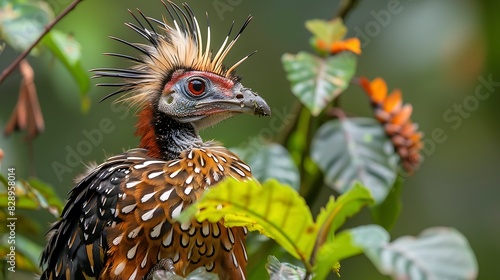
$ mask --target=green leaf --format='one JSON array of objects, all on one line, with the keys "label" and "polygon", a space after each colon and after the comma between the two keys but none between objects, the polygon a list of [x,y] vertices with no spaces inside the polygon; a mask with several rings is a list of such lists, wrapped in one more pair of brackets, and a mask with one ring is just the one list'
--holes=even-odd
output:
[{"label": "green leaf", "polygon": [[354,228],[342,231],[335,238],[334,242],[345,248],[344,250],[339,250],[338,257],[339,261],[344,259],[358,254],[369,250],[372,251],[377,250],[386,245],[390,240],[389,233],[385,229],[378,225],[365,225]]},{"label": "green leaf", "polygon": [[402,183],[402,179],[398,178],[390,190],[389,193],[383,202],[379,204],[372,207],[371,210],[373,220],[378,224],[389,230],[393,227],[401,211],[402,206],[401,197]]},{"label": "green leaf", "polygon": [[[20,182],[15,182],[15,205],[17,209],[21,209],[36,210],[40,208],[40,203],[37,198],[35,194],[31,192],[29,187],[27,188]],[[8,185],[4,184],[5,189],[0,189],[0,208],[8,208],[9,204],[9,197],[13,197],[7,192]],[[2,177],[2,182],[5,180],[2,174],[0,174],[0,177]]]},{"label": "green leaf", "polygon": [[292,265],[288,263],[281,263],[277,258],[273,256],[269,256],[267,261],[266,268],[268,272],[270,280],[301,280],[305,278],[306,273],[305,269]]},{"label": "green leaf", "polygon": [[[28,181],[24,180],[17,181],[15,185],[15,197],[16,209],[38,210],[39,208],[46,209],[55,216],[58,217],[64,206],[63,202],[58,197],[53,188],[40,180],[36,179],[32,179]],[[8,197],[6,180],[4,176],[0,173],[0,181],[5,188],[0,190],[0,207],[4,208],[8,208]]]},{"label": "green leaf", "polygon": [[37,196],[39,200],[44,202],[44,208],[47,208],[54,216],[58,217],[64,208],[64,204],[56,193],[54,187],[51,186],[37,178],[31,178],[28,182],[33,189],[37,191]]},{"label": "green leaf", "polygon": [[260,182],[264,182],[269,179],[274,178],[283,184],[288,185],[297,190],[300,188],[300,178],[299,171],[289,153],[283,146],[275,143],[270,144],[263,144],[256,149],[231,149],[236,153],[252,168],[252,175]]},{"label": "green leaf", "polygon": [[194,215],[198,221],[207,220],[211,222],[217,222],[224,218],[224,225],[229,226],[245,226],[250,230],[257,230],[261,233],[273,239],[294,257],[304,261],[308,259],[311,253],[315,240],[317,229],[313,221],[311,213],[303,198],[293,189],[274,180],[269,180],[261,186],[254,180],[242,182],[229,178],[210,189],[194,204],[184,210],[178,219],[181,223],[190,221]]},{"label": "green leaf", "polygon": [[397,176],[398,160],[391,143],[379,123],[375,119],[361,118],[346,118],[327,122],[318,129],[312,143],[311,156],[325,174],[325,183],[340,193],[344,193],[352,187],[355,181],[359,181],[370,190],[376,203],[381,203],[386,197]]},{"label": "green leaf", "polygon": [[[316,275],[315,279],[324,279],[332,269],[335,264],[343,258],[343,254],[349,254],[350,250],[353,245],[350,241],[350,236],[342,235],[344,236],[334,237],[335,231],[344,223],[347,218],[352,216],[361,210],[361,208],[368,204],[372,204],[374,201],[368,189],[358,183],[335,201],[332,197],[324,208],[320,211],[316,222],[319,229],[317,240],[318,251],[316,257],[316,264],[315,269]],[[355,248],[360,252],[362,250]]]},{"label": "green leaf", "polygon": [[57,30],[52,29],[44,38],[43,42],[51,51],[63,64],[77,83],[80,90],[80,94],[82,99],[82,109],[88,109],[88,106],[86,98],[86,94],[90,85],[90,80],[86,72],[83,68],[81,62],[81,47],[74,37]]},{"label": "green leaf", "polygon": [[393,242],[379,248],[375,248],[364,251],[382,274],[391,276],[396,279],[410,279],[414,280],[427,279],[476,279],[478,271],[477,266],[477,261],[471,248],[465,237],[455,229],[442,227],[428,228],[417,237],[406,236],[397,239]]},{"label": "green leaf", "polygon": [[347,88],[356,70],[356,56],[349,52],[343,52],[336,55],[323,58],[304,52],[301,52],[296,55],[286,54],[282,55],[282,61],[284,68],[287,73],[287,77],[291,84],[291,90],[310,111],[313,116],[319,115],[324,108]]},{"label": "green leaf", "polygon": [[[39,202],[36,200],[32,200],[33,197],[30,195],[16,195],[16,208],[22,209],[33,210],[37,210],[41,207],[40,206]],[[9,197],[7,193],[0,193],[0,207],[3,208],[7,208],[8,206],[8,199]]]},{"label": "green leaf", "polygon": [[314,268],[314,280],[321,279],[325,279],[329,275],[332,270],[336,272],[339,276],[339,264],[339,253],[343,253],[353,248],[348,247],[350,243],[342,240],[341,239],[342,243],[338,242],[333,242],[331,241],[324,244],[320,247],[316,256],[316,264]]},{"label": "green leaf", "polygon": [[361,184],[357,183],[349,190],[337,198],[336,202],[332,196],[324,208],[322,208],[316,220],[316,224],[320,229],[319,234],[324,234],[324,236],[317,236],[321,240],[326,241],[326,236],[330,236],[332,237],[337,229],[344,224],[345,220],[357,213],[365,206],[374,203],[374,201],[369,190]]},{"label": "green leaf", "polygon": [[323,41],[328,45],[329,45],[333,42],[342,40],[347,33],[347,29],[343,23],[342,18],[336,18],[328,21],[317,19],[310,20],[306,21],[305,25],[308,30],[317,38]]},{"label": "green leaf", "polygon": [[338,274],[338,270],[336,270],[338,262],[350,257],[363,253],[364,250],[375,250],[380,248],[389,242],[389,233],[381,227],[377,225],[368,225],[342,231],[336,236],[334,240],[328,242],[321,246],[316,257],[316,265],[314,268],[315,275],[313,279],[325,279],[332,270],[332,266],[334,267],[334,271]]},{"label": "green leaf", "polygon": [[20,0],[8,1],[2,0],[4,1],[0,1],[0,38],[5,40],[10,45],[14,48],[20,50],[25,50],[42,34],[46,25],[53,20],[54,16],[53,11],[47,3],[43,1],[24,1]]},{"label": "green leaf", "polygon": [[[17,217],[16,224],[16,232],[20,232],[24,234],[28,237],[39,237],[42,232],[43,235],[43,230],[45,230],[45,224],[43,229],[36,219],[31,218],[32,213],[28,211],[28,215],[19,213],[14,214],[16,219]],[[5,219],[7,222],[7,217],[13,217],[8,215],[9,211],[0,211],[0,220]],[[0,229],[0,233],[4,233],[10,229],[6,228],[4,229]]]}]

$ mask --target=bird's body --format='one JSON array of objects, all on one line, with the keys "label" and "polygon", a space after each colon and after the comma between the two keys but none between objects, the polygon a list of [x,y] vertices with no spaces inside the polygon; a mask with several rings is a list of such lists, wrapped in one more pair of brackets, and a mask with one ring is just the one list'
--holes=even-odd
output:
[{"label": "bird's body", "polygon": [[[269,116],[270,109],[261,98],[241,84],[232,71],[242,60],[229,69],[224,68],[221,63],[247,23],[226,48],[224,44],[213,58],[209,48],[202,49],[198,23],[187,4],[184,11],[169,1],[170,9],[178,16],[173,28],[166,23],[143,16],[151,28],[146,28],[139,22],[140,27],[130,23],[126,24],[150,41],[150,46],[118,40],[136,48],[145,55],[141,58],[112,54],[133,60],[137,63],[132,69],[96,69],[96,76],[125,78],[117,92],[131,92],[129,100],[140,105],[136,134],[141,137],[140,147],[109,158],[103,163],[87,172],[72,190],[60,220],[53,225],[41,262],[44,270],[40,279],[144,279],[159,262],[166,259],[172,261],[176,274],[185,275],[199,267],[218,274],[221,279],[245,279],[246,254],[245,243],[246,228],[225,228],[221,222],[215,223],[192,221],[183,225],[174,220],[183,210],[198,199],[206,189],[229,177],[239,180],[252,180],[250,168],[234,154],[216,142],[203,142],[198,133],[199,130],[242,112]],[[166,33],[158,34],[150,23],[159,23]]]}]

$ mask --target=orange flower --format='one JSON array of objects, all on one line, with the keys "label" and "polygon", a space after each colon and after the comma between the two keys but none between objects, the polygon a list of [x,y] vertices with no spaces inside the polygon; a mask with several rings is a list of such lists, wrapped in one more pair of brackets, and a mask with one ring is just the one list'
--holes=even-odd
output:
[{"label": "orange flower", "polygon": [[395,148],[401,159],[402,165],[407,172],[411,173],[419,166],[421,159],[420,151],[423,146],[421,141],[423,134],[418,130],[418,126],[414,123],[410,119],[413,108],[411,104],[407,104],[403,105],[401,91],[398,89],[393,90],[388,96],[388,90],[386,82],[381,78],[377,78],[370,82],[366,77],[360,77],[360,84],[370,99],[373,107],[376,119],[383,124],[385,131],[390,138]]},{"label": "orange flower", "polygon": [[316,40],[315,44],[316,46],[319,50],[327,52],[331,54],[335,54],[339,53],[343,51],[350,51],[360,56],[361,52],[360,42],[358,38],[350,38],[340,41],[335,41],[329,44],[327,44],[324,40],[318,39]]}]

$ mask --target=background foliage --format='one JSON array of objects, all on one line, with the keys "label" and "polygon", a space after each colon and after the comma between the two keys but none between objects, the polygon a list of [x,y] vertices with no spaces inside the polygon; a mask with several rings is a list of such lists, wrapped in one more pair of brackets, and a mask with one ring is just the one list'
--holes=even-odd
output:
[{"label": "background foliage", "polygon": [[[416,235],[429,226],[442,225],[456,227],[468,238],[478,258],[480,278],[488,279],[496,275],[496,258],[500,249],[498,238],[500,231],[498,193],[499,143],[500,137],[497,123],[499,98],[494,86],[488,99],[471,108],[471,99],[483,78],[499,82],[500,42],[495,32],[500,26],[499,18],[495,16],[499,3],[492,1],[401,1],[399,13],[383,18],[381,11],[388,11],[389,1],[361,1],[346,20],[350,36],[356,36],[361,29],[363,51],[357,71],[371,78],[382,75],[392,88],[396,86],[403,89],[405,100],[415,107],[413,118],[425,133],[424,164],[414,176],[405,180],[402,192],[403,207],[401,216],[391,233],[393,237],[410,234]],[[48,51],[39,57],[29,61],[36,70],[35,77],[46,124],[46,132],[34,141],[34,159],[30,161],[22,134],[0,139],[0,145],[6,152],[1,168],[16,166],[20,177],[27,178],[33,165],[38,178],[57,186],[59,195],[63,198],[72,185],[72,178],[83,170],[80,161],[101,161],[107,155],[121,152],[125,148],[136,146],[138,140],[133,137],[133,113],[107,102],[100,104],[96,102],[106,93],[105,89],[90,88],[88,95],[92,104],[87,114],[81,114],[80,89],[58,61]],[[208,10],[216,39],[222,39],[230,21],[242,19],[251,12],[256,18],[231,57],[236,59],[257,48],[260,52],[240,67],[246,83],[265,97],[273,109],[273,119],[254,119],[246,116],[238,117],[205,132],[203,137],[221,139],[227,146],[254,145],[256,139],[275,135],[282,124],[290,121],[293,99],[280,61],[281,55],[310,49],[307,40],[310,36],[302,23],[311,18],[330,18],[338,3],[334,1],[303,2],[297,1],[261,3],[257,1],[187,1],[198,10]],[[117,64],[117,60],[101,56],[102,52],[117,51],[122,47],[107,38],[108,34],[128,38],[134,36],[121,23],[130,20],[126,8],[139,7],[148,14],[158,16],[158,2],[119,1],[96,2],[86,1],[58,25],[58,29],[72,34],[82,46],[82,68],[87,69]],[[15,73],[0,86],[0,123],[5,123],[15,103],[20,76]],[[384,279],[367,260],[357,257],[342,263],[342,274],[353,279]],[[371,111],[361,90],[352,86],[342,101],[348,111],[362,112],[371,117]],[[4,69],[17,53],[7,47],[0,55],[0,69]],[[91,150],[77,158],[67,157],[85,141],[91,143]],[[366,212],[347,224],[367,224],[371,218]],[[58,14],[70,1],[48,1]],[[333,191],[324,188],[325,201],[320,201],[312,209],[316,213]],[[62,174],[54,171],[54,161],[69,167]],[[41,244],[43,229],[39,229],[37,235],[29,238]],[[53,222],[53,215],[40,213],[40,219]],[[92,142],[87,137],[92,131],[101,136]],[[458,111],[460,106],[475,110]],[[104,129],[103,121],[112,123]],[[221,13],[220,3],[227,4]]]}]

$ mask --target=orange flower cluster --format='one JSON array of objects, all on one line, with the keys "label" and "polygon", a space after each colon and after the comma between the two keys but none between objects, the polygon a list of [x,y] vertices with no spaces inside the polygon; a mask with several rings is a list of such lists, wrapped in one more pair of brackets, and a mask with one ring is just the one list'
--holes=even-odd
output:
[{"label": "orange flower cluster", "polygon": [[411,173],[419,166],[421,159],[420,151],[423,146],[421,141],[423,134],[418,129],[418,125],[412,122],[410,118],[412,111],[412,104],[403,104],[401,91],[398,89],[393,90],[389,96],[386,82],[381,78],[377,78],[370,82],[366,77],[361,77],[360,83],[372,102],[377,120],[383,124],[386,132],[391,139],[394,146],[401,159],[403,167],[407,172]]},{"label": "orange flower cluster", "polygon": [[335,54],[344,51],[350,51],[360,56],[361,52],[360,42],[358,38],[349,38],[342,41],[335,41],[328,45],[324,40],[318,39],[316,40],[315,45],[318,49],[325,51],[331,54]]}]

